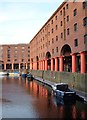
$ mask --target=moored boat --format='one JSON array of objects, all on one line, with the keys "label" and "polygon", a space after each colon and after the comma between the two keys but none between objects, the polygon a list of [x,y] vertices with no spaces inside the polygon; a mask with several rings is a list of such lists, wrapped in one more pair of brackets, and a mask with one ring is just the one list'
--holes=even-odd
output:
[{"label": "moored boat", "polygon": [[32,81],[33,80],[33,76],[30,72],[28,75],[27,73],[27,77],[29,81]]},{"label": "moored boat", "polygon": [[76,100],[76,92],[75,92],[71,90],[69,89],[71,88],[69,88],[67,83],[59,83],[57,84],[56,84],[52,86],[53,90],[53,94],[57,97],[58,97],[64,100],[64,102],[71,102],[75,100]]},{"label": "moored boat", "polygon": [[0,72],[0,76],[4,76],[10,74],[7,72]]}]

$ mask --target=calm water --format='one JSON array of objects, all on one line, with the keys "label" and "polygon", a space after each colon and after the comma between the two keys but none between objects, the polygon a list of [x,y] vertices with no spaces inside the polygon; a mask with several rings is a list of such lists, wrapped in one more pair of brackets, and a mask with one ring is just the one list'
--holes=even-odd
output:
[{"label": "calm water", "polygon": [[20,77],[19,78],[7,77],[3,77],[2,80],[2,115],[3,118],[66,118],[71,119],[71,118],[75,119],[80,118],[85,119],[87,114],[87,104],[85,103],[79,102],[81,101],[76,101],[76,103],[72,105],[64,105],[59,103],[55,97],[53,97],[51,88],[47,86],[45,86],[38,82],[36,80],[28,82],[27,78],[26,80]]}]

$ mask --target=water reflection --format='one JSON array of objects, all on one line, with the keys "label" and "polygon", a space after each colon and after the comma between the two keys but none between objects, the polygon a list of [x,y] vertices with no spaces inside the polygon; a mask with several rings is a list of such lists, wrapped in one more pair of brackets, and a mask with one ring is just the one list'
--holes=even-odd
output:
[{"label": "water reflection", "polygon": [[[26,79],[20,77],[18,78],[8,77],[4,77],[3,80],[2,93],[3,93],[2,97],[3,95],[3,117],[10,118],[60,118],[65,119],[63,118],[71,119],[75,119],[80,118],[85,119],[87,114],[86,112],[87,110],[87,104],[82,103],[77,101],[77,102],[71,105],[69,104],[70,105],[61,104],[61,103],[57,98],[53,97],[51,88],[38,82],[34,80],[35,81],[28,81],[27,77]],[[4,102],[5,100],[11,102]]]}]

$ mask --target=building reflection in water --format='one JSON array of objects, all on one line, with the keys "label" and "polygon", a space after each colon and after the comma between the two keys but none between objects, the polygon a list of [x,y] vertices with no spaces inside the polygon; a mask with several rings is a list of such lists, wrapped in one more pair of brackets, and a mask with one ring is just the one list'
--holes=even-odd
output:
[{"label": "building reflection in water", "polygon": [[77,113],[76,106],[74,104],[72,107],[72,118],[75,119],[77,118]]},{"label": "building reflection in water", "polygon": [[[30,104],[32,104],[39,115],[39,117],[44,118],[61,118],[59,119],[68,118],[77,119],[79,115],[79,118],[85,119],[86,117],[86,112],[84,106],[86,105],[82,104],[81,104],[77,102],[76,104],[70,105],[66,105],[60,104],[60,101],[54,97],[53,97],[51,88],[50,88],[45,85],[34,80],[32,81],[28,81],[27,77],[26,79],[25,79],[21,77],[17,78],[13,78],[5,77],[3,78],[3,82],[6,86],[6,84],[14,84],[14,85],[16,84],[18,88],[23,87],[23,89],[27,92],[28,96],[32,96],[32,100]],[[10,88],[5,88],[8,89]]]}]

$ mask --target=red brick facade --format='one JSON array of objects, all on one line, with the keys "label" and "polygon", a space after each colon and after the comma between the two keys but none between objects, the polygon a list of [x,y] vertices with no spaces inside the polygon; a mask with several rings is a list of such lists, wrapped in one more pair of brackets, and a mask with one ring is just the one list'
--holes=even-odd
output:
[{"label": "red brick facade", "polygon": [[1,45],[0,48],[0,66],[1,64],[0,69],[7,70],[13,70],[17,69],[18,70],[23,69],[23,67],[27,69],[29,69],[30,65],[30,48],[29,44],[16,44],[12,45]]},{"label": "red brick facade", "polygon": [[38,32],[30,42],[30,69],[39,70],[49,70],[54,71],[52,70],[63,72],[61,71],[74,72],[86,73],[87,71],[87,3],[85,2],[63,2],[60,6],[53,14]]}]

